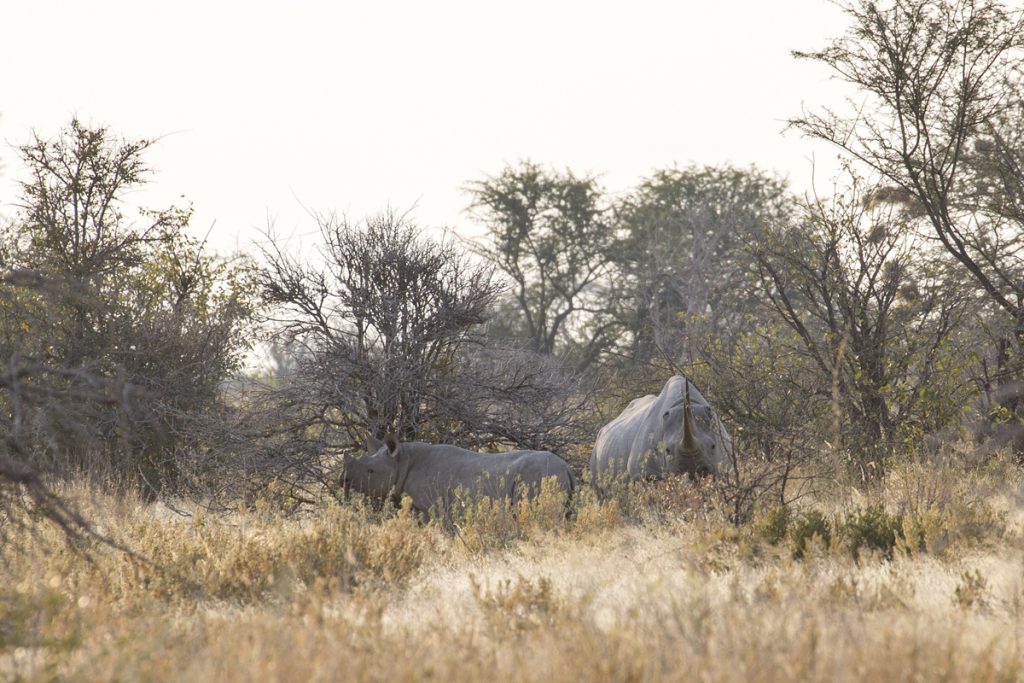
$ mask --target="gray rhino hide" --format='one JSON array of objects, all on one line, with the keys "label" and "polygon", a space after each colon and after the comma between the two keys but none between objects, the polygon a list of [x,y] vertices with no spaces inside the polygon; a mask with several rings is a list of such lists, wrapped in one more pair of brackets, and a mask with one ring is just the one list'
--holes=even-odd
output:
[{"label": "gray rhino hide", "polygon": [[[524,498],[531,499],[540,493],[541,483],[551,476],[567,496],[567,506],[576,486],[575,476],[567,462],[549,451],[523,450],[492,454],[481,454],[450,445],[437,445],[420,442],[409,442],[394,444],[394,449],[382,443],[372,455],[346,458],[343,479],[346,486],[376,498],[390,495],[396,502],[409,495],[416,510],[424,514],[437,504],[447,513],[459,493],[475,500],[486,497],[497,500],[508,499],[515,506]],[[371,439],[370,451],[380,443]]]},{"label": "gray rhino hide", "polygon": [[[669,379],[658,396],[649,395],[633,400],[621,414],[601,429],[596,440],[590,464],[592,481],[598,487],[618,479],[638,480],[662,477],[671,474],[690,474],[715,473],[730,462],[733,455],[732,443],[720,419],[697,388],[678,375]],[[687,449],[683,442],[683,424],[685,417],[684,389],[688,386],[690,400],[692,439]]]}]

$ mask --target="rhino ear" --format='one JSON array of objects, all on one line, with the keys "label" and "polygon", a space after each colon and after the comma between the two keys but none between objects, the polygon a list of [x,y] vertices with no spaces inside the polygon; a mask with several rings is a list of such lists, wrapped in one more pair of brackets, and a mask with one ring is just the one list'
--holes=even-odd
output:
[{"label": "rhino ear", "polygon": [[394,455],[397,449],[398,444],[397,440],[394,435],[389,433],[385,436],[384,443],[387,447],[390,454]]},{"label": "rhino ear", "polygon": [[372,455],[379,451],[385,444],[381,441],[376,438],[372,434],[368,436],[367,444],[367,454]]}]

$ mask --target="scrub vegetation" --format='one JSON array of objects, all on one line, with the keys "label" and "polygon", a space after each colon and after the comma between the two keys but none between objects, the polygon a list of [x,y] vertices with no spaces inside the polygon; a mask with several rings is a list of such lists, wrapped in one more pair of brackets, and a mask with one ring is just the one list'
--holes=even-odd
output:
[{"label": "scrub vegetation", "polygon": [[[152,178],[144,157],[151,144],[73,120],[63,130],[15,148],[28,172],[0,230],[0,680],[170,680],[702,680],[1020,680],[1024,675],[1024,130],[1021,108],[1024,14],[993,0],[856,0],[844,5],[850,28],[818,51],[797,52],[850,86],[850,108],[807,109],[789,129],[831,144],[846,161],[830,192],[801,197],[763,169],[690,166],[656,170],[627,193],[611,194],[595,177],[524,161],[467,183],[467,216],[482,229],[474,241],[428,230],[393,209],[361,219],[317,213],[318,250],[298,256],[270,227],[257,252],[223,257],[192,236],[189,207],[134,207],[135,190]],[[417,513],[408,497],[362,497],[343,464],[387,436],[481,451],[550,450],[568,462],[580,480],[513,503],[452,492],[438,517]],[[628,405],[681,373],[707,398],[700,416],[720,418],[736,450],[714,473],[590,486],[588,463],[597,432]]]},{"label": "scrub vegetation", "polygon": [[689,487],[685,496],[659,490],[672,484],[647,484],[606,503],[584,494],[573,521],[543,497],[515,512],[488,503],[465,511],[452,529],[415,520],[406,509],[378,512],[359,504],[341,505],[327,497],[309,512],[289,513],[264,499],[245,509],[213,515],[192,507],[175,514],[163,504],[121,494],[115,497],[75,484],[59,490],[105,533],[137,551],[139,558],[105,547],[85,554],[68,545],[54,527],[44,527],[4,558],[0,668],[8,680],[474,680],[497,676],[510,680],[1018,680],[1021,675],[1024,539],[1023,475],[1015,463],[996,459],[980,469],[910,463],[895,466],[865,491],[837,484],[794,508],[767,508],[740,528],[722,518],[713,486]]}]

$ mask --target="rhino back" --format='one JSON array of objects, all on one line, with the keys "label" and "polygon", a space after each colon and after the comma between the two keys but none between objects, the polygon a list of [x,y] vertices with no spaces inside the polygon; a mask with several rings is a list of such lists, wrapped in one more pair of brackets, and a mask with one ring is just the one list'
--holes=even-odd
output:
[{"label": "rhino back", "polygon": [[626,472],[629,459],[635,439],[646,427],[649,420],[650,406],[658,401],[659,396],[649,395],[634,400],[615,418],[599,430],[591,459],[591,481],[597,483],[607,478],[620,476]]},{"label": "rhino back", "polygon": [[416,443],[402,445],[407,448],[408,469],[403,492],[410,495],[416,508],[426,511],[438,501],[447,506],[454,491],[460,490],[474,498],[486,496],[494,499],[511,498],[516,501],[524,482],[529,495],[539,488],[539,483],[549,476],[556,476],[563,487],[571,484],[571,471],[566,462],[552,453],[544,451],[515,451],[493,454],[482,454],[452,446]]},{"label": "rhino back", "polygon": [[523,451],[514,461],[509,470],[514,474],[514,485],[526,489],[526,496],[531,497],[538,493],[543,482],[553,477],[560,488],[571,493],[575,488],[575,477],[569,464],[564,460],[550,451]]}]

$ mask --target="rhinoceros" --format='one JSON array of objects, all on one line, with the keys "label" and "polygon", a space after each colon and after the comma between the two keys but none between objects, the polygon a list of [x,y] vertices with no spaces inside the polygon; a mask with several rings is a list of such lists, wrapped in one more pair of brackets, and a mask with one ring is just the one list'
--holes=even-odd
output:
[{"label": "rhinoceros", "polygon": [[590,462],[592,482],[598,488],[617,479],[639,480],[661,478],[668,475],[685,473],[691,476],[714,474],[730,462],[733,456],[732,443],[720,419],[700,392],[684,376],[670,377],[658,396],[649,395],[633,400],[622,413],[599,431]]},{"label": "rhinoceros", "polygon": [[435,506],[444,513],[448,513],[457,496],[464,494],[474,499],[485,497],[497,500],[509,500],[514,506],[524,499],[532,499],[540,493],[542,481],[553,477],[556,485],[565,492],[567,509],[577,485],[575,475],[566,461],[549,451],[520,450],[493,454],[482,454],[451,445],[438,445],[421,442],[398,442],[390,435],[382,442],[372,437],[368,440],[366,455],[358,456],[347,454],[344,458],[342,483],[345,493],[355,490],[377,500],[391,500],[397,504],[405,496],[410,496],[414,510],[426,515]]}]

